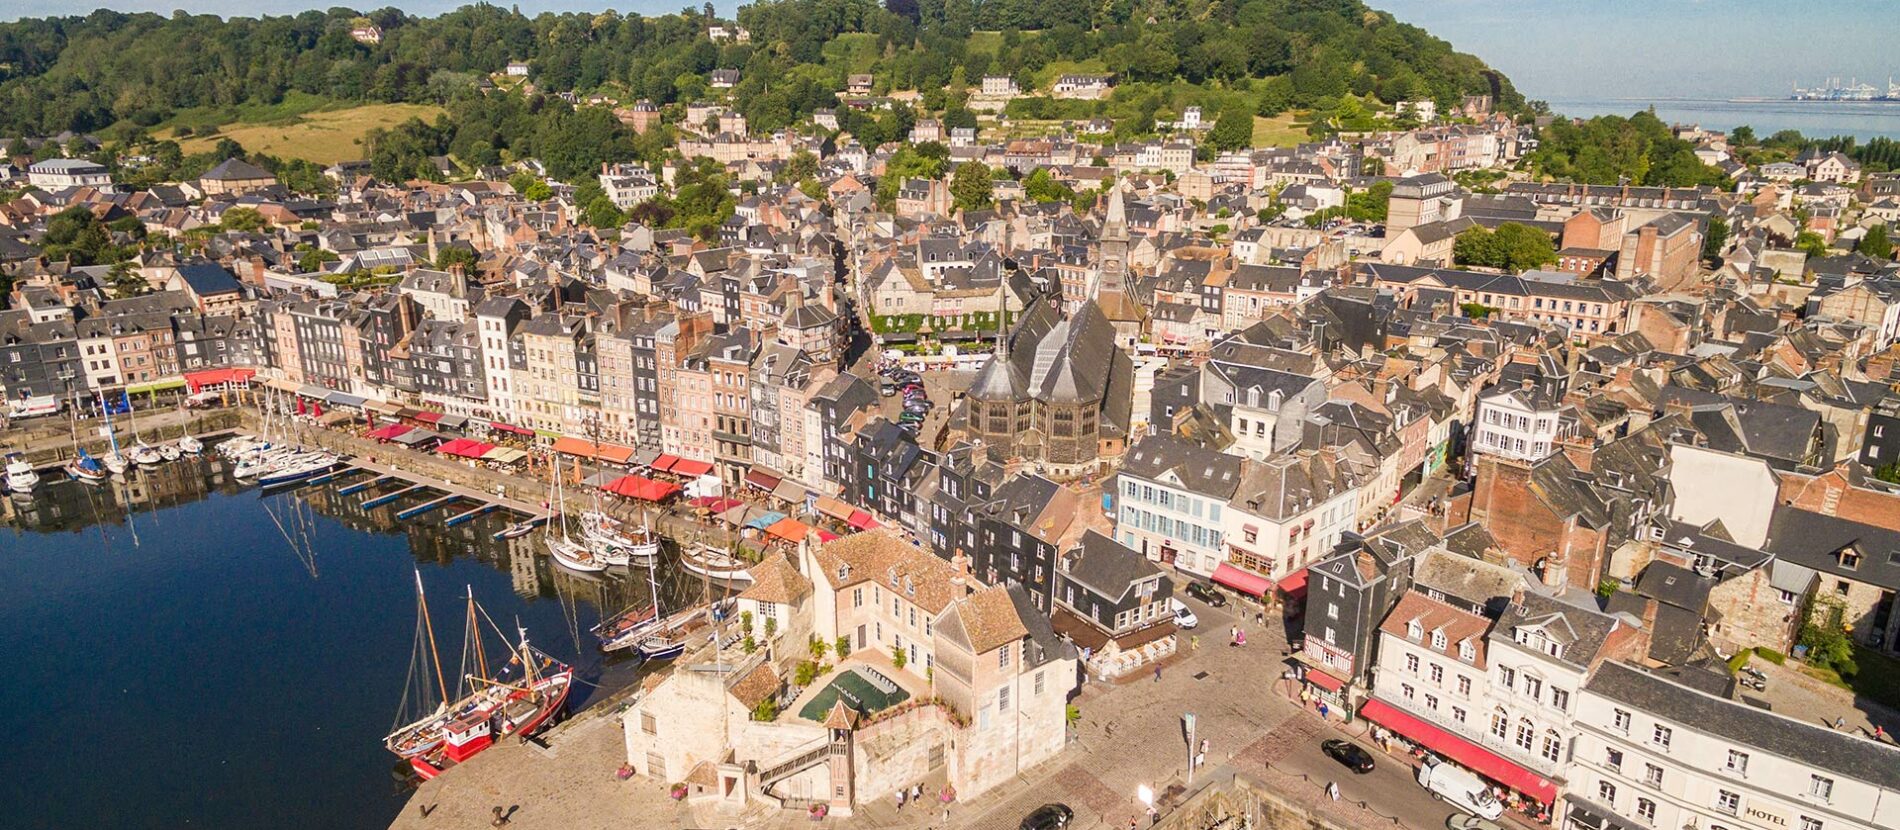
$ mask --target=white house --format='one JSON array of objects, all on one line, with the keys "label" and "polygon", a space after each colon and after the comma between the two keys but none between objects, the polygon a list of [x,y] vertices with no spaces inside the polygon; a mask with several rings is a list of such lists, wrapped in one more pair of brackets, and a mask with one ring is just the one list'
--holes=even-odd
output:
[{"label": "white house", "polygon": [[1224,509],[1239,484],[1241,459],[1182,439],[1167,433],[1145,438],[1129,451],[1116,480],[1120,496],[1115,538],[1149,558],[1198,576],[1209,578],[1225,558]]},{"label": "white house", "polygon": [[1605,830],[1694,827],[1704,830],[1865,830],[1900,827],[1900,749],[1821,725],[1813,713],[1780,714],[1714,692],[1730,678],[1712,675],[1690,686],[1623,663],[1607,662],[1597,670],[1579,697],[1576,717],[1579,733],[1570,772],[1564,829]]},{"label": "white house", "polygon": [[1474,422],[1471,446],[1474,451],[1525,461],[1539,460],[1555,452],[1557,440],[1575,435],[1578,423],[1573,407],[1562,401],[1562,393],[1555,383],[1527,381],[1517,388],[1500,389],[1480,398]]},{"label": "white house", "polygon": [[71,187],[91,187],[108,188],[113,185],[108,169],[103,165],[85,159],[49,159],[31,164],[28,169],[28,181],[30,185],[45,190],[59,190]]}]

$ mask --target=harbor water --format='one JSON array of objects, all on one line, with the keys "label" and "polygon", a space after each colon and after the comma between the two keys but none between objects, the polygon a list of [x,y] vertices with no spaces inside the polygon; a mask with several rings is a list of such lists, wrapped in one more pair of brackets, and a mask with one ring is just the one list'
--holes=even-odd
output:
[{"label": "harbor water", "polygon": [[[1,826],[12,828],[385,828],[406,802],[407,790],[381,740],[396,722],[410,668],[415,628],[415,571],[426,587],[446,671],[455,676],[469,592],[502,630],[525,626],[537,647],[576,666],[573,708],[585,707],[638,677],[633,661],[603,657],[587,634],[603,610],[616,611],[647,595],[645,575],[573,575],[548,563],[538,534],[506,542],[491,537],[512,519],[498,512],[452,528],[442,527],[452,508],[399,522],[394,512],[424,502],[422,495],[364,511],[362,494],[341,497],[330,484],[266,496],[232,482],[223,464],[206,455],[98,486],[48,479],[31,499],[0,498],[0,700],[7,701],[0,724],[10,743],[0,755]],[[698,584],[674,579],[661,589],[668,595],[698,590]],[[506,647],[490,630],[487,654],[500,656]]]},{"label": "harbor water", "polygon": [[1765,100],[1759,101],[1738,101],[1709,99],[1594,98],[1588,99],[1550,99],[1551,110],[1565,116],[1628,115],[1654,107],[1657,117],[1669,124],[1696,124],[1708,129],[1727,131],[1742,125],[1750,126],[1758,136],[1764,138],[1780,130],[1794,129],[1813,139],[1852,135],[1863,143],[1874,137],[1900,138],[1900,102],[1812,101]]}]

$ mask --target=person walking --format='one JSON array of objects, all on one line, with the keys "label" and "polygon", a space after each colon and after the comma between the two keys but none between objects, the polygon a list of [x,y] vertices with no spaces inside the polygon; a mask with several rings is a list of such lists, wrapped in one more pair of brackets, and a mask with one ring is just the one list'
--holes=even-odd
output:
[{"label": "person walking", "polygon": [[1161,679],[1162,673],[1162,667],[1157,663],[1154,668],[1154,681],[1158,683]]}]

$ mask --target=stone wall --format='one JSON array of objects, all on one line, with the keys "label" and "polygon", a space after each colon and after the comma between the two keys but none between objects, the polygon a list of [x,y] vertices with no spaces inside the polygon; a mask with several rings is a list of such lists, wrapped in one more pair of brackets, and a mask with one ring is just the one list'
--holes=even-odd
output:
[{"label": "stone wall", "polygon": [[1309,830],[1339,830],[1339,826],[1282,799],[1260,783],[1247,778],[1237,776],[1226,783],[1210,785],[1174,809],[1166,811],[1156,826],[1157,830]]},{"label": "stone wall", "polygon": [[[910,786],[935,770],[930,764],[934,754],[943,766],[954,766],[953,744],[958,730],[943,707],[920,705],[858,729],[855,736],[855,780],[857,801],[863,803],[889,796],[898,786]],[[967,793],[953,767],[948,779],[957,785],[960,794]]]}]

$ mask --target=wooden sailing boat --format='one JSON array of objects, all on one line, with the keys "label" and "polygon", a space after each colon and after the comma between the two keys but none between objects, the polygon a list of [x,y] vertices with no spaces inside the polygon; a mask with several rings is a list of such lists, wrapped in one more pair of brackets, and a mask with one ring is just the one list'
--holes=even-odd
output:
[{"label": "wooden sailing boat", "polygon": [[392,732],[385,740],[386,748],[409,761],[411,768],[426,780],[488,748],[499,737],[532,734],[551,722],[564,708],[573,684],[573,668],[531,646],[525,628],[517,628],[519,638],[507,661],[491,674],[480,634],[481,623],[486,617],[469,592],[463,658],[464,674],[458,684],[459,698],[449,701],[418,574],[418,612],[422,620],[418,631],[425,634],[442,701],[430,714]]},{"label": "wooden sailing boat", "polygon": [[586,544],[575,541],[569,537],[565,515],[564,491],[560,486],[560,473],[557,467],[553,472],[551,484],[551,503],[558,505],[559,512],[562,516],[560,537],[556,538],[551,534],[544,539],[551,556],[557,564],[577,572],[594,573],[605,571],[608,566]]},{"label": "wooden sailing boat", "polygon": [[650,602],[636,604],[595,626],[591,631],[599,642],[603,651],[610,652],[636,646],[660,621],[659,591],[653,561],[647,563]]}]

